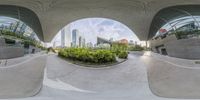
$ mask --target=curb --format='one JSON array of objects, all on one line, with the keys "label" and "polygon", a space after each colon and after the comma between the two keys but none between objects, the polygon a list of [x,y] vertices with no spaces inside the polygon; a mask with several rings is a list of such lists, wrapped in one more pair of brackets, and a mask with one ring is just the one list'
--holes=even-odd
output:
[{"label": "curb", "polygon": [[[123,61],[110,64],[100,65],[91,65],[83,64],[76,62],[70,61],[61,57],[59,57],[57,54],[58,57],[66,61],[67,63],[71,64],[76,65],[82,68],[93,69],[102,69],[111,68],[111,66],[113,66],[118,65],[127,61],[129,59],[124,59]],[[97,66],[98,66],[98,67],[97,68]]]}]

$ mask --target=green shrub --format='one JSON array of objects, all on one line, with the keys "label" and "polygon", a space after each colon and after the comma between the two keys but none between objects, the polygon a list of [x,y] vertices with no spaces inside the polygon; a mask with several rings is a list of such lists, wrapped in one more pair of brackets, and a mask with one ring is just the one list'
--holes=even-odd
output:
[{"label": "green shrub", "polygon": [[40,42],[36,40],[29,37],[24,36],[23,34],[19,34],[9,31],[3,30],[5,31],[2,31],[1,35],[5,37],[5,38],[8,37],[12,37],[13,39],[17,39],[22,41],[24,45],[25,44],[27,44],[43,49],[41,50],[45,50],[48,48],[43,47]]},{"label": "green shrub", "polygon": [[143,51],[145,49],[139,45],[134,45],[136,46],[131,46],[129,47],[129,51]]},{"label": "green shrub", "polygon": [[183,39],[190,38],[187,36],[193,35],[195,38],[195,36],[199,36],[200,34],[200,30],[188,30],[184,31],[177,31],[170,34],[175,34],[175,35],[177,39]]},{"label": "green shrub", "polygon": [[121,51],[118,56],[119,58],[126,59],[128,58],[128,52],[124,51]]},{"label": "green shrub", "polygon": [[100,63],[108,62],[112,62],[116,61],[116,59],[114,53],[113,53],[109,50],[96,50],[95,54],[94,55],[96,60],[94,61],[98,61]]},{"label": "green shrub", "polygon": [[113,53],[109,50],[95,50],[84,48],[64,48],[66,49],[61,49],[58,54],[60,56],[68,59],[80,61],[84,62],[95,63],[104,63],[115,62],[116,60],[115,54]]},{"label": "green shrub", "polygon": [[114,42],[115,43],[112,43],[111,49],[113,53],[114,53],[118,56],[121,51],[127,51],[128,49],[128,45],[127,44]]}]

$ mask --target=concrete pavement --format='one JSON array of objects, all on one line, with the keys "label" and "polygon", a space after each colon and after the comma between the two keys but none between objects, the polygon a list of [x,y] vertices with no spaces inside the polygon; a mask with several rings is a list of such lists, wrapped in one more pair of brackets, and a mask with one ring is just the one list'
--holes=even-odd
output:
[{"label": "concrete pavement", "polygon": [[144,63],[144,59],[146,56],[134,54],[130,54],[129,59],[125,62],[118,65],[113,66],[109,68],[97,69],[90,68],[86,68],[79,66],[71,64],[59,58],[55,55],[51,55],[48,57],[46,67],[47,67],[44,82],[43,88],[39,94],[33,97],[21,99],[15,99],[18,100],[73,100],[180,100],[178,99],[163,98],[156,96],[150,91],[148,82],[147,77],[147,70],[148,66]]}]

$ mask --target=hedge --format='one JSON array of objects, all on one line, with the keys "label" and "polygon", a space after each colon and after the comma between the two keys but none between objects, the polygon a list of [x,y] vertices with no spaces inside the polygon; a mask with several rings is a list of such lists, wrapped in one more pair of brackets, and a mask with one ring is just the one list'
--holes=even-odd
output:
[{"label": "hedge", "polygon": [[143,51],[145,49],[139,45],[134,45],[136,46],[131,46],[129,47],[129,51]]},{"label": "hedge", "polygon": [[116,43],[112,43],[111,48],[112,52],[116,54],[118,56],[120,52],[127,51],[128,47],[128,45],[123,43],[119,43],[115,42]]},{"label": "hedge", "polygon": [[118,55],[119,58],[126,59],[128,58],[128,52],[124,51],[121,51]]},{"label": "hedge", "polygon": [[114,53],[113,53],[109,50],[95,50],[84,48],[64,48],[66,49],[61,49],[58,54],[61,57],[77,61],[79,61],[91,63],[99,63],[99,64],[103,63],[107,63],[114,62],[116,61],[116,57]]}]

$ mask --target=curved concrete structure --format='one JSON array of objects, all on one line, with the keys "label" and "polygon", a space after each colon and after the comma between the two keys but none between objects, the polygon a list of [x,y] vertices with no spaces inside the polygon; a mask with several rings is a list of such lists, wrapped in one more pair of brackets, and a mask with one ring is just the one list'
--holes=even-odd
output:
[{"label": "curved concrete structure", "polygon": [[46,62],[46,55],[41,55],[43,56],[37,56],[22,62],[17,64],[3,67],[0,67],[0,98],[20,98],[32,96],[36,95],[40,90],[42,86],[43,80],[43,75]]},{"label": "curved concrete structure", "polygon": [[158,96],[170,98],[174,98],[195,99],[199,99],[200,97],[199,92],[200,94],[200,86],[199,88],[200,81],[200,77],[199,72],[200,74],[200,69],[198,64],[197,63],[196,65],[194,60],[190,60],[180,59],[164,56],[156,54],[151,54],[150,57],[145,57],[145,61],[148,66],[148,79],[150,88],[153,93]]},{"label": "curved concrete structure", "polygon": [[14,18],[24,22],[25,23],[30,27],[32,28],[39,38],[41,40],[43,40],[43,33],[41,25],[39,20],[36,14],[31,10],[27,8],[18,6],[8,5],[0,5],[0,16],[5,16]]},{"label": "curved concrete structure", "polygon": [[187,17],[185,16],[190,16],[192,17],[194,22],[198,22],[197,21],[193,16],[199,16],[200,14],[200,5],[175,5],[177,6],[167,7],[162,9],[157,13],[152,21],[149,33],[149,39],[154,36],[161,27],[168,23],[169,25],[169,22],[178,18]]},{"label": "curved concrete structure", "polygon": [[[149,30],[154,30],[152,25],[152,29],[149,27],[151,27],[151,23],[154,23],[155,19],[153,22],[154,17],[161,9],[173,6],[182,5],[195,5],[200,4],[200,1],[196,0],[188,0],[190,1],[182,0],[163,0],[162,2],[159,0],[99,0],[46,0],[0,0],[0,4],[3,5],[13,5],[27,8],[33,11],[37,16],[38,17],[42,27],[44,39],[44,41],[51,41],[51,40],[55,35],[58,31],[66,25],[76,20],[84,18],[93,17],[101,17],[108,18],[119,21],[126,25],[135,32],[138,37],[142,40],[147,40],[151,38],[155,33],[151,33],[155,31],[152,31],[149,32]],[[28,14],[26,17],[30,17]]]}]

